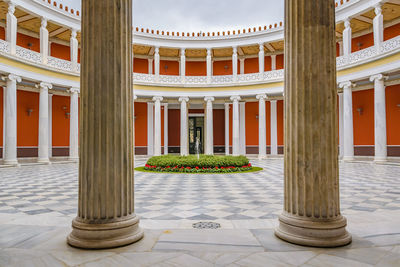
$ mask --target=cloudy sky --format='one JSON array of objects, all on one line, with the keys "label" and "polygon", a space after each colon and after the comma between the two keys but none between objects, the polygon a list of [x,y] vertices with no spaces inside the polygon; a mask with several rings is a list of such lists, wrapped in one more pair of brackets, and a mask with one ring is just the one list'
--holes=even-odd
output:
[{"label": "cloudy sky", "polygon": [[[284,0],[133,0],[134,18],[134,26],[153,29],[176,31],[187,31],[191,32],[206,31],[231,30],[271,24],[279,22],[283,20],[284,12]],[[76,9],[80,9],[81,0],[62,0],[63,3]]]}]

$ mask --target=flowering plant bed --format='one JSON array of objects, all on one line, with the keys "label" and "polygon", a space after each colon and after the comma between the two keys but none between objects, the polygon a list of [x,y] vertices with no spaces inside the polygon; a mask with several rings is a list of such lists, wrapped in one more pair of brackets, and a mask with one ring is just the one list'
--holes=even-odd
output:
[{"label": "flowering plant bed", "polygon": [[245,156],[220,156],[200,155],[200,157],[194,156],[180,156],[167,155],[163,156],[157,156],[149,159],[144,167],[138,168],[136,169],[140,171],[165,172],[190,173],[225,173],[248,172],[261,170],[261,168],[254,168]]}]

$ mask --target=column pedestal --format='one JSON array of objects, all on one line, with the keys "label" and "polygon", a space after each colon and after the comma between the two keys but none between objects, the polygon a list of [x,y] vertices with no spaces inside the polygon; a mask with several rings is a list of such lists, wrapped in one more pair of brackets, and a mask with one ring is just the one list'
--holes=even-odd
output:
[{"label": "column pedestal", "polygon": [[[318,0],[285,0],[285,37],[285,103],[285,118],[284,211],[279,218],[279,226],[275,232],[278,237],[289,242],[301,245],[321,247],[333,247],[345,245],[351,242],[351,237],[346,230],[346,220],[340,213],[338,157],[337,98],[336,81],[335,12],[334,1]],[[304,46],[308,48],[311,53],[303,53]]]},{"label": "column pedestal", "polygon": [[[132,92],[132,0],[101,1],[95,0],[84,0],[82,4],[82,30],[85,34],[82,43],[81,95],[82,109],[80,137],[79,194],[78,214],[72,223],[72,231],[67,240],[69,244],[76,247],[97,249],[117,247],[129,244],[139,240],[143,237],[143,231],[139,226],[139,219],[134,212],[134,169],[133,147],[134,146]],[[97,38],[100,31],[102,38]]]}]

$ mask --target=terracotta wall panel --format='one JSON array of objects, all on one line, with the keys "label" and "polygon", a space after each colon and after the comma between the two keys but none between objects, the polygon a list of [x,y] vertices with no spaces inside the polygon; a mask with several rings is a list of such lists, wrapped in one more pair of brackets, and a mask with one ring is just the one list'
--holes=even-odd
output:
[{"label": "terracotta wall panel", "polygon": [[390,86],[386,88],[386,107],[387,129],[387,145],[393,145],[400,146],[400,89],[400,85],[396,85],[394,86]]},{"label": "terracotta wall panel", "polygon": [[70,97],[64,96],[53,95],[52,100],[52,143],[53,147],[62,146],[69,146],[69,138],[70,120],[70,116],[65,113],[70,113]]},{"label": "terracotta wall panel", "polygon": [[137,102],[134,104],[135,116],[135,146],[147,146],[147,103]]},{"label": "terracotta wall panel", "polygon": [[133,72],[137,73],[141,73],[148,74],[148,61],[147,59],[135,58],[134,57],[133,66]]},{"label": "terracotta wall panel", "polygon": [[187,60],[186,65],[186,76],[206,76],[207,74],[207,68],[206,63],[205,61],[197,62],[199,61],[194,61],[188,62]]},{"label": "terracotta wall panel", "polygon": [[[374,145],[374,89],[353,92],[353,114],[354,136],[354,145]],[[358,111],[359,108],[362,111]]]},{"label": "terracotta wall panel", "polygon": [[[39,93],[17,90],[17,146],[20,147],[28,146],[29,147],[38,147],[38,134],[39,112]],[[32,109],[32,113],[28,116],[28,109]]]}]

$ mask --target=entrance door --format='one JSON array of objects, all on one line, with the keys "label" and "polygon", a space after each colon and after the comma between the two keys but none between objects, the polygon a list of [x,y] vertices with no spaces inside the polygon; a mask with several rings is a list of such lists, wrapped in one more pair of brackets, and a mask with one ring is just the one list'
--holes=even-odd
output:
[{"label": "entrance door", "polygon": [[[197,154],[195,153],[203,154],[204,148],[203,132],[204,126],[204,118],[202,117],[189,117],[189,154]],[[196,147],[196,143],[198,143],[198,151],[197,151]]]}]

